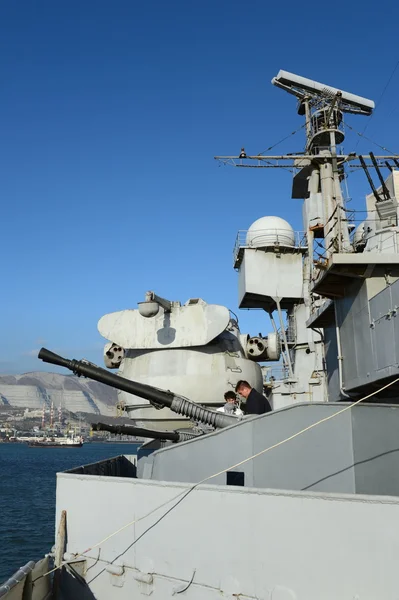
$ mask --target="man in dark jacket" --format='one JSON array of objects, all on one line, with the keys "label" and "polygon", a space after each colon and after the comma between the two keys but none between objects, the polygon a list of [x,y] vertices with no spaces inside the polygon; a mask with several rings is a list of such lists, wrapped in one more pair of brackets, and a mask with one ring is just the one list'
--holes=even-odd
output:
[{"label": "man in dark jacket", "polygon": [[246,399],[246,403],[242,407],[246,414],[261,414],[269,412],[272,410],[270,405],[267,399],[261,394],[256,390],[250,386],[248,382],[244,380],[240,380],[237,384],[235,390],[236,392]]}]

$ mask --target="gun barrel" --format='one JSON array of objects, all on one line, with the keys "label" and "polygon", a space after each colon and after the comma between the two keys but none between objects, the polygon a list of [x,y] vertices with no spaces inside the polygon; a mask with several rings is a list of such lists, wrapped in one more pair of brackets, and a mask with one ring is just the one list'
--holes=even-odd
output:
[{"label": "gun barrel", "polygon": [[71,367],[73,361],[60,356],[51,351],[47,349],[42,347],[38,354],[38,358],[48,363],[53,364],[67,368],[72,370],[72,365]]},{"label": "gun barrel", "polygon": [[189,418],[194,421],[199,422],[219,428],[226,427],[235,423],[239,420],[237,416],[231,415],[223,414],[201,406],[187,399],[168,391],[159,389],[152,386],[134,381],[112,373],[89,362],[84,360],[66,359],[44,348],[39,351],[38,357],[45,362],[58,365],[66,368],[70,370],[78,376],[82,375],[119,390],[144,398],[160,408],[165,407],[169,408],[174,412]]},{"label": "gun barrel", "polygon": [[115,388],[141,397],[155,403],[161,403],[167,407],[171,406],[174,396],[171,392],[166,391],[119,376],[85,361],[72,360],[66,359],[44,348],[39,351],[38,357],[45,362],[58,365],[66,368],[70,370],[78,376],[82,375]]},{"label": "gun barrel", "polygon": [[166,440],[174,442],[179,441],[179,433],[172,431],[160,431],[141,428],[131,425],[111,425],[99,422],[92,425],[92,430],[105,431],[112,433],[125,435],[138,436],[148,438]]},{"label": "gun barrel", "polygon": [[107,431],[111,433],[136,436],[166,441],[179,442],[190,440],[204,434],[200,432],[193,432],[188,429],[185,431],[164,431],[152,430],[144,428],[140,428],[133,425],[111,425],[99,422],[92,425],[93,430],[103,431]]}]

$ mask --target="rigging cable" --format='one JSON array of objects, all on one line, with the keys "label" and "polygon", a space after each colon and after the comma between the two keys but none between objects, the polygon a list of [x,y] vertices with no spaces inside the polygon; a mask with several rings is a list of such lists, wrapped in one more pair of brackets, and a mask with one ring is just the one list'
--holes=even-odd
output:
[{"label": "rigging cable", "polygon": [[[347,123],[345,123],[345,126],[352,130],[354,133],[370,142],[378,147],[383,150],[390,153],[391,154],[396,156],[399,154],[395,152],[394,152],[383,146],[382,146],[376,142],[356,130]],[[348,162],[350,168],[350,161],[349,163]]]},{"label": "rigging cable", "polygon": [[[270,146],[257,155],[260,156],[267,152],[271,150],[300,131],[306,126],[306,122],[305,122],[296,130],[292,132],[274,144]],[[290,173],[294,173],[294,170],[288,167],[281,167],[285,170],[289,171]],[[270,161],[265,160],[266,163],[271,165],[274,166]]]},{"label": "rigging cable", "polygon": [[[363,130],[362,134],[357,134],[362,137],[366,137],[363,135],[376,111],[379,107],[381,103],[383,97],[392,80],[399,65],[399,60],[398,60],[381,94],[379,99],[376,104],[374,111],[371,115],[366,124]],[[354,150],[356,150],[360,140],[358,140]]]},{"label": "rigging cable", "polygon": [[259,155],[263,155],[264,152],[267,152],[274,148],[284,141],[288,139],[300,131],[306,126],[306,122],[305,122],[296,130],[292,132],[283,138],[279,141],[272,145],[267,148],[260,153],[259,154]]}]

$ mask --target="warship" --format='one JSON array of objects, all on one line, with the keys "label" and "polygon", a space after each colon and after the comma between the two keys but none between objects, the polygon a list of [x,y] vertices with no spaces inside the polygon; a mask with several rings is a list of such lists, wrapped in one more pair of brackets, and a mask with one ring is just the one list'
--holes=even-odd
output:
[{"label": "warship", "polygon": [[[232,257],[238,274],[238,307],[259,310],[271,322],[269,335],[241,334],[237,318],[226,308],[193,297],[184,304],[148,292],[138,308],[105,315],[97,328],[107,341],[104,352],[105,370],[85,360],[69,360],[42,348],[39,358],[118,389],[124,424],[103,423],[98,416],[92,428],[146,437],[136,456],[123,455],[57,474],[55,545],[41,561],[28,563],[0,587],[0,596],[8,599],[128,599],[150,596],[155,600],[178,596],[193,599],[239,598],[274,600],[398,599],[396,569],[399,552],[399,405],[399,228],[398,223],[399,155],[343,153],[347,120],[373,115],[374,101],[282,70],[271,83],[295,97],[306,138],[304,152],[282,155],[248,155],[243,147],[239,155],[214,157],[239,168],[284,168],[293,173],[292,198],[302,200],[303,232],[295,232],[286,220],[266,214],[238,234]],[[234,391],[241,379],[266,396],[273,410],[264,414],[238,416],[219,410],[225,391]],[[347,202],[346,177],[355,168],[365,172],[366,219],[356,226]]]}]

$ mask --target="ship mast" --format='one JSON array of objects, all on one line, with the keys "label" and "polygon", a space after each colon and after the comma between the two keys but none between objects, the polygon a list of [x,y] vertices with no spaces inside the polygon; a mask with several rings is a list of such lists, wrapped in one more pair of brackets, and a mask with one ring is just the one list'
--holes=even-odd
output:
[{"label": "ship mast", "polygon": [[344,142],[343,113],[371,116],[375,102],[281,70],[271,82],[276,86],[295,96],[298,100],[298,114],[305,117],[306,144],[304,153],[293,155],[260,155],[248,156],[243,147],[239,156],[215,156],[218,161],[238,167],[263,168],[291,168],[294,172],[292,198],[301,198],[310,203],[310,198],[319,195],[322,206],[319,222],[305,222],[309,251],[313,250],[313,236],[323,240],[325,258],[329,259],[332,254],[354,252],[350,240],[350,230],[341,187],[345,166],[358,167],[365,169],[385,167],[390,166],[388,161],[392,160],[397,166],[399,155],[381,156],[367,155],[363,157],[354,153],[348,154],[338,153],[337,147]]}]

